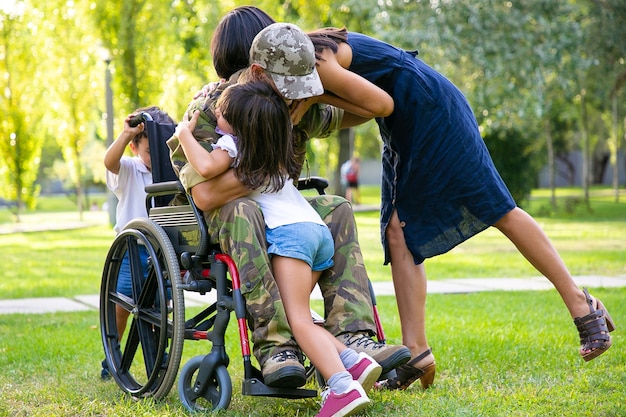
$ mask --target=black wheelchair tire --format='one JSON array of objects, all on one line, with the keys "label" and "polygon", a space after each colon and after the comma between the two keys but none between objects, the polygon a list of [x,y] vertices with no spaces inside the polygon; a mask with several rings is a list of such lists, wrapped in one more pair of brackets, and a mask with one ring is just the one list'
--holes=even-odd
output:
[{"label": "black wheelchair tire", "polygon": [[[180,285],[180,271],[176,254],[167,234],[159,225],[148,219],[136,219],[128,223],[114,240],[107,255],[103,272],[100,294],[100,323],[102,340],[109,371],[120,388],[134,397],[161,399],[167,396],[176,379],[181,359],[184,340],[185,312],[183,291]],[[139,294],[138,302],[117,292],[117,283],[121,262],[127,252],[135,294]],[[129,321],[125,332],[126,336],[120,344],[116,322],[116,306],[120,306],[130,312]],[[147,276],[144,280],[144,273],[138,253],[138,246],[143,246],[148,254]]]}]

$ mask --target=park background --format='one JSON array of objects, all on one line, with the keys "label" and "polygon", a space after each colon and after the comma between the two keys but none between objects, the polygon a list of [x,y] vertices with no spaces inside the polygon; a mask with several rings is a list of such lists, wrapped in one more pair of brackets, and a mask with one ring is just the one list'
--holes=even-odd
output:
[{"label": "park background", "polygon": [[[468,97],[495,162],[520,205],[533,213],[552,239],[574,275],[622,276],[626,275],[626,214],[623,147],[625,106],[623,88],[626,77],[626,2],[622,0],[514,1],[476,0],[384,1],[265,1],[253,2],[279,21],[294,22],[307,31],[322,26],[344,26],[420,52],[419,56],[454,81]],[[45,2],[0,0],[0,231],[0,260],[0,298],[72,296],[97,292],[104,259],[114,234],[105,213],[88,211],[94,201],[100,208],[105,201],[102,160],[104,150],[120,129],[125,116],[139,106],[157,104],[179,119],[194,93],[205,83],[216,79],[210,60],[209,39],[218,19],[241,2],[134,0]],[[617,323],[613,349],[587,365],[577,356],[577,333],[555,291],[429,295],[429,335],[439,364],[436,384],[431,390],[373,394],[373,404],[362,415],[503,416],[626,416],[623,401],[626,382],[626,356],[620,324],[626,320],[625,288],[593,288],[592,292],[604,301]],[[23,416],[187,415],[173,389],[165,402],[131,401],[114,385],[98,381],[102,352],[97,311],[35,315],[0,315],[0,415]],[[428,263],[429,279],[533,277],[537,274],[499,233],[489,230]],[[309,144],[309,172],[330,178],[334,188],[339,184],[339,165],[353,153],[370,162],[380,159],[380,141],[375,124],[371,123]],[[318,408],[315,400],[295,401],[243,397],[237,393],[241,372],[236,334],[231,334],[229,349],[235,397],[225,416],[312,416]],[[389,267],[383,267],[376,210],[356,213],[365,261],[372,281],[390,281]],[[378,297],[389,342],[401,341],[394,297]],[[380,189],[374,184],[362,187],[363,205],[376,207]],[[206,344],[187,344],[183,359],[207,352]],[[90,227],[69,230],[74,224]]]},{"label": "park background", "polygon": [[[532,188],[580,185],[586,204],[590,185],[607,183],[616,192],[625,183],[625,158],[622,148],[626,111],[624,92],[626,70],[626,0],[510,1],[488,0],[390,0],[386,1],[360,0],[261,0],[254,3],[279,21],[294,22],[306,31],[325,26],[339,26],[369,34],[409,50],[419,50],[419,57],[451,79],[466,94],[478,120],[481,132],[496,164],[518,204],[524,205]],[[39,194],[66,193],[74,198],[80,214],[91,206],[90,193],[104,190],[103,152],[122,127],[124,117],[141,106],[157,105],[179,120],[192,97],[205,83],[217,80],[210,58],[210,38],[220,17],[244,1],[152,0],[72,1],[1,0],[0,9],[0,201],[18,214],[27,207],[35,207]],[[381,142],[374,122],[340,132],[330,138],[309,141],[307,172],[329,178],[334,189],[339,189],[339,166],[354,153],[367,161],[379,161]]]}]

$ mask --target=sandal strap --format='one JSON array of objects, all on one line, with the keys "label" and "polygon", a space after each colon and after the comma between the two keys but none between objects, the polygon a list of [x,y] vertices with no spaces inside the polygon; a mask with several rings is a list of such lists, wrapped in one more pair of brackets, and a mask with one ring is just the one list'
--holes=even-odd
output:
[{"label": "sandal strap", "polygon": [[592,313],[596,311],[596,310],[593,306],[593,299],[590,295],[587,289],[588,288],[583,287],[583,292],[586,298],[586,301],[589,306],[590,313]]},{"label": "sandal strap", "polygon": [[408,362],[396,368],[396,376],[387,380],[386,384],[389,389],[399,389],[403,390],[422,377],[426,373],[423,369],[412,366],[432,353],[430,348]]},{"label": "sandal strap", "polygon": [[601,349],[605,349],[607,344],[610,343],[611,338],[609,332],[604,309],[595,309],[593,306],[593,300],[585,288],[584,291],[585,295],[590,308],[590,313],[586,316],[575,318],[574,323],[579,331],[580,341],[583,350]]},{"label": "sandal strap", "polygon": [[425,358],[432,353],[432,350],[430,348],[428,349],[416,357],[412,359],[402,366],[408,366],[413,367],[412,365],[416,364],[416,363]]}]

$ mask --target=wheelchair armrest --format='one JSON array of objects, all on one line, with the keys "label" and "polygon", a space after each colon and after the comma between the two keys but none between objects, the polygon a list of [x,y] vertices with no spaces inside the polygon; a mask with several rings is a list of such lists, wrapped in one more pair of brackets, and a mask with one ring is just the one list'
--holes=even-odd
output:
[{"label": "wheelchair armrest", "polygon": [[330,185],[327,179],[320,177],[307,177],[305,178],[300,178],[298,181],[297,187],[299,191],[311,189],[316,189],[320,195],[325,195],[325,189]]},{"label": "wheelchair armrest", "polygon": [[154,183],[146,186],[145,190],[148,195],[155,196],[159,196],[172,194],[177,193],[185,193],[185,190],[180,181],[168,181],[164,182]]}]

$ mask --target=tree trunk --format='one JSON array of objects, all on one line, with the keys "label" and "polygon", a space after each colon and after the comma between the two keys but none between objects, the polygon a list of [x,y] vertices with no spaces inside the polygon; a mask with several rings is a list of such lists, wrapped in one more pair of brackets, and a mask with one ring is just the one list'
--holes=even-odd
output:
[{"label": "tree trunk", "polygon": [[551,196],[551,205],[555,210],[556,206],[556,198],[555,171],[555,162],[553,145],[553,141],[551,131],[551,124],[549,118],[546,118],[545,126],[546,138],[546,142],[548,157],[548,166],[549,184]]},{"label": "tree trunk", "polygon": [[335,194],[340,195],[345,195],[345,191],[342,186],[340,169],[342,164],[346,161],[351,158],[353,151],[353,137],[354,139],[353,129],[349,128],[347,129],[341,129],[339,132],[339,148],[337,166],[335,172]]},{"label": "tree trunk", "polygon": [[612,98],[612,126],[614,142],[614,146],[611,147],[611,163],[613,166],[613,173],[612,184],[616,203],[620,202],[619,201],[619,166],[618,159],[620,144],[618,129],[618,105],[617,94],[614,94]]},{"label": "tree trunk", "polygon": [[590,208],[589,195],[590,159],[590,148],[588,126],[587,113],[585,97],[585,92],[583,91],[581,95],[581,124],[582,146],[582,152],[583,156],[582,165],[582,182],[584,194],[584,200],[587,207]]}]

